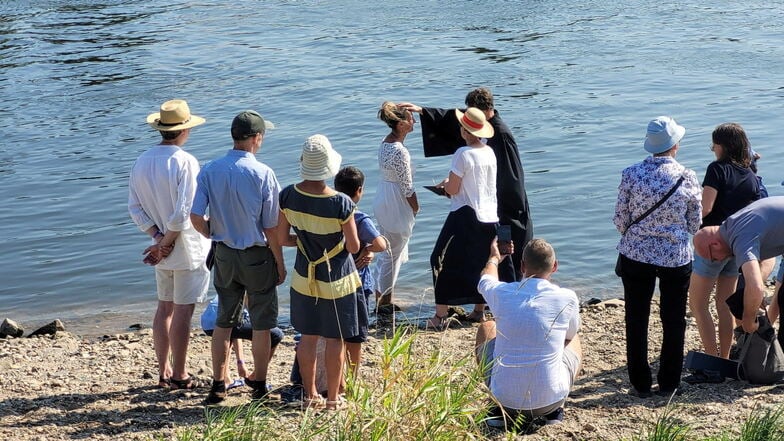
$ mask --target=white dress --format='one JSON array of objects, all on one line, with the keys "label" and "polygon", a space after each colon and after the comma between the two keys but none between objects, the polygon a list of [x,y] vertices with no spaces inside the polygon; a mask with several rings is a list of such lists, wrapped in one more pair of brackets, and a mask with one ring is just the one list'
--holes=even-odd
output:
[{"label": "white dress", "polygon": [[376,279],[378,291],[383,294],[389,294],[394,287],[400,270],[400,265],[408,260],[408,244],[414,225],[414,213],[406,198],[410,197],[415,193],[413,185],[413,174],[409,152],[401,142],[388,143],[382,142],[379,149],[378,157],[380,172],[380,178],[373,206],[375,217],[381,234],[388,239],[389,251],[377,254],[377,261],[378,274]]}]

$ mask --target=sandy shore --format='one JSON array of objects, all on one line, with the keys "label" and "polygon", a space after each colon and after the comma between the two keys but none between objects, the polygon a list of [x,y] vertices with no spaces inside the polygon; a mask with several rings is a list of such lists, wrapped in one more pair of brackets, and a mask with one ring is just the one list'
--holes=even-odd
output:
[{"label": "sandy shore", "polygon": [[[157,374],[150,329],[113,335],[107,338],[81,337],[64,332],[55,336],[0,340],[0,439],[19,440],[90,439],[149,439],[160,436],[168,439],[178,428],[201,425],[204,420],[204,408],[201,403],[207,391],[165,391],[155,388]],[[616,440],[637,434],[663,411],[666,400],[662,398],[641,399],[627,395],[629,385],[625,370],[625,346],[623,334],[623,307],[600,306],[584,308],[582,335],[585,351],[584,368],[567,406],[564,424],[544,427],[523,439]],[[784,402],[784,386],[751,386],[736,380],[723,383],[689,386],[682,395],[674,398],[678,416],[695,428],[695,436],[705,436],[737,431],[755,406]],[[476,325],[465,324],[444,333],[423,332],[417,337],[424,340],[422,347],[438,347],[457,358],[471,351]],[[280,347],[270,368],[269,382],[277,386],[286,385],[293,355],[294,341],[288,334]],[[190,371],[205,378],[211,374],[208,337],[194,330],[190,354]],[[380,353],[382,332],[377,329],[365,351],[366,361],[362,368],[364,379],[372,381],[372,370]],[[655,361],[660,342],[660,324],[655,316],[651,321],[650,359]],[[698,336],[693,320],[689,319],[686,349],[698,349]],[[228,401],[238,405],[249,400],[249,389],[233,390]],[[287,417],[298,419],[297,411]]]}]

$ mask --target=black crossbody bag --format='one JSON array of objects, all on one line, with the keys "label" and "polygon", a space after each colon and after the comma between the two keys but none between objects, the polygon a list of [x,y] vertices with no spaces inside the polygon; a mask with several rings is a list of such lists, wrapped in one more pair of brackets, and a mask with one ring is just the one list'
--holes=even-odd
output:
[{"label": "black crossbody bag", "polygon": [[[662,204],[677,190],[684,180],[686,176],[682,175],[679,179],[671,189],[655,204],[651,207],[644,213],[637,218],[628,225],[622,234],[623,235],[634,225],[638,223],[653,212]],[[617,277],[622,277],[622,273],[621,254],[619,253],[616,263],[615,268],[615,273]]]}]

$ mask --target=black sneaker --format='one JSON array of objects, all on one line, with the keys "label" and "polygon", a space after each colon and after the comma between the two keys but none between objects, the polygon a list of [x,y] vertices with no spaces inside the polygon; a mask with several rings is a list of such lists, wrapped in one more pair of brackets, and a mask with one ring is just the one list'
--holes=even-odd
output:
[{"label": "black sneaker", "polygon": [[659,397],[670,398],[674,396],[681,396],[684,392],[684,388],[680,386],[673,388],[662,388],[658,387],[654,390],[654,394]]},{"label": "black sneaker", "polygon": [[628,395],[643,399],[647,398],[651,398],[654,394],[650,391],[652,390],[641,391],[632,386],[628,391]]},{"label": "black sneaker", "polygon": [[227,395],[225,383],[223,380],[213,380],[209,395],[205,398],[204,403],[208,405],[212,405],[217,404],[225,400]]},{"label": "black sneaker", "polygon": [[294,384],[280,389],[281,400],[284,404],[294,406],[299,406],[303,401],[304,393],[304,389],[302,385],[298,385]]},{"label": "black sneaker", "polygon": [[507,423],[504,419],[503,412],[499,406],[495,405],[490,410],[486,419],[485,420],[485,424],[490,427],[495,428],[505,428]]},{"label": "black sneaker", "polygon": [[563,407],[559,407],[559,408],[552,412],[544,416],[545,421],[545,425],[549,425],[558,424],[562,423],[563,419],[564,413]]}]

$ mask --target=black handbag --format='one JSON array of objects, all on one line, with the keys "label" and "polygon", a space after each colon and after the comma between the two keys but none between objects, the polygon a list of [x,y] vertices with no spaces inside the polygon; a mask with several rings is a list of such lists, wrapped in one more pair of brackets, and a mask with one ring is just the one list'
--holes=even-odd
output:
[{"label": "black handbag", "polygon": [[[685,179],[685,175],[681,175],[681,176],[671,189],[655,204],[628,225],[621,235],[623,235],[634,225],[638,223],[654,211],[663,203],[675,192]],[[623,276],[622,260],[620,252],[619,254],[615,266],[615,272],[616,276],[621,277]]]}]

